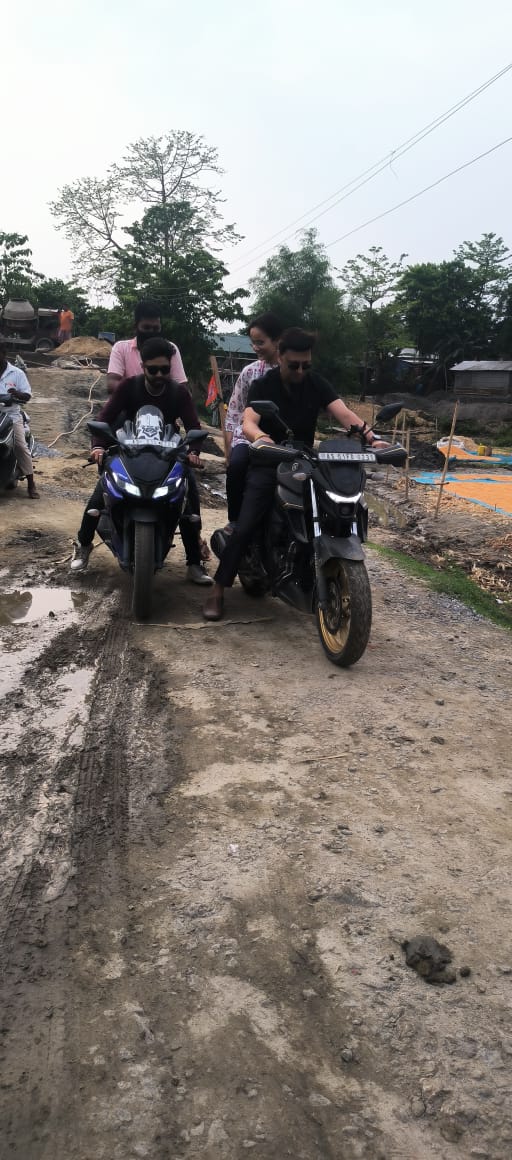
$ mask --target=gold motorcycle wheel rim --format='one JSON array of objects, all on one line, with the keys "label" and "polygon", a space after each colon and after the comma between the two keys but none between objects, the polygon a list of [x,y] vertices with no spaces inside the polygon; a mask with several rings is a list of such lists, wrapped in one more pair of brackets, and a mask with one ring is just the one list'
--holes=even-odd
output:
[{"label": "gold motorcycle wheel rim", "polygon": [[328,579],[329,607],[325,610],[319,609],[319,623],[323,641],[330,652],[334,654],[343,652],[347,644],[351,621],[351,604],[349,591],[344,570],[341,565],[337,565],[333,574]]}]

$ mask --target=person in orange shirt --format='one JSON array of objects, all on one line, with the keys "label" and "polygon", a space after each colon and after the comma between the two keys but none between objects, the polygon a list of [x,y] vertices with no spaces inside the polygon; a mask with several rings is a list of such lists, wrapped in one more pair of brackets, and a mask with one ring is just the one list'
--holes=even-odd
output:
[{"label": "person in orange shirt", "polygon": [[63,343],[71,338],[72,330],[74,319],[74,315],[67,305],[63,305],[59,314],[59,327],[58,338],[59,344]]}]

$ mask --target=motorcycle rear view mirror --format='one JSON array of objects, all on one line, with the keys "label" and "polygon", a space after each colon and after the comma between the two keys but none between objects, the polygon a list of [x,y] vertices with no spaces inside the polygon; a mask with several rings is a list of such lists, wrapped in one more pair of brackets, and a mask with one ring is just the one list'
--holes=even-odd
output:
[{"label": "motorcycle rear view mirror", "polygon": [[264,418],[272,418],[273,422],[281,429],[284,435],[288,438],[292,438],[292,433],[281,417],[278,406],[272,401],[268,400],[250,402],[249,406],[261,417]]},{"label": "motorcycle rear view mirror", "polygon": [[404,402],[397,402],[385,406],[379,411],[375,417],[374,423],[384,423],[389,421],[395,417],[400,412],[404,405]]},{"label": "motorcycle rear view mirror", "polygon": [[109,424],[96,420],[89,420],[87,423],[87,427],[92,434],[100,434],[107,437],[111,445],[115,445],[118,441],[116,436]]}]

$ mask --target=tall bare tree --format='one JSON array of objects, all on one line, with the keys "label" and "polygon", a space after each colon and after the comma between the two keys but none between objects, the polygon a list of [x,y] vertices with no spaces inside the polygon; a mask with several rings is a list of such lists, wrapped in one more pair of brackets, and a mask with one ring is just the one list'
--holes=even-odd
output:
[{"label": "tall bare tree", "polygon": [[[171,211],[180,203],[186,203],[194,208],[202,222],[202,243],[215,250],[223,243],[233,243],[239,240],[233,225],[223,223],[221,211],[222,200],[218,190],[209,188],[203,179],[212,174],[221,174],[217,150],[205,142],[203,137],[179,130],[158,138],[142,138],[128,146],[123,161],[112,165],[104,178],[85,177],[63,187],[50,207],[58,226],[71,243],[77,268],[81,279],[111,289],[116,273],[118,260],[127,245],[125,235],[131,209],[141,205]],[[169,269],[173,251],[180,246],[180,234],[175,225],[179,214],[170,212],[161,216],[163,268]],[[182,244],[190,245],[189,231]]]}]

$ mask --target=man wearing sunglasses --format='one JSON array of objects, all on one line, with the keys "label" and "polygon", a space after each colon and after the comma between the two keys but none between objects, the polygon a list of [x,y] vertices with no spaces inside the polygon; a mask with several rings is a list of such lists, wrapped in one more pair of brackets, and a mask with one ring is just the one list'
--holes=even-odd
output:
[{"label": "man wearing sunglasses", "polygon": [[[283,441],[283,429],[270,417],[260,417],[251,406],[251,401],[273,401],[279,409],[281,419],[293,433],[295,442],[313,446],[319,412],[325,410],[345,429],[356,426],[363,430],[367,443],[371,445],[375,439],[374,434],[359,417],[346,406],[326,379],[312,370],[312,353],[316,337],[299,328],[291,328],[283,333],[278,346],[278,366],[250,386],[243,421],[243,433],[250,443],[266,442],[277,443]],[[261,524],[272,505],[276,479],[276,468],[256,465],[249,468],[240,515],[220,559],[212,591],[203,608],[203,614],[206,620],[220,620],[224,610],[224,588],[232,586],[241,560],[257,528]]]},{"label": "man wearing sunglasses", "polygon": [[[156,406],[162,413],[165,424],[171,424],[178,430],[177,421],[181,419],[186,431],[199,428],[200,423],[194,403],[186,385],[173,382],[171,378],[172,345],[162,338],[155,337],[147,340],[141,350],[142,374],[126,379],[110,397],[99,413],[98,420],[108,423],[115,431],[117,422],[134,419],[139,409],[147,405]],[[200,532],[201,528],[199,496],[195,479],[192,472],[189,479],[188,514],[180,520],[180,531],[186,554],[188,580],[194,584],[211,585],[213,581],[206,572],[201,559]],[[88,565],[92,544],[103,502],[101,479],[99,479],[95,489],[87,504],[74,548],[70,569],[75,572],[84,571]],[[101,467],[107,444],[100,436],[95,435],[90,457]],[[190,453],[188,462],[195,467],[201,465],[198,454]]]},{"label": "man wearing sunglasses", "polygon": [[[155,300],[145,299],[137,303],[134,313],[135,338],[118,341],[113,345],[108,365],[107,380],[107,392],[111,395],[123,379],[140,375],[142,370],[141,349],[150,337],[162,336],[161,306]],[[175,344],[171,344],[171,377],[175,383],[186,383],[187,380],[180,353]]]}]

